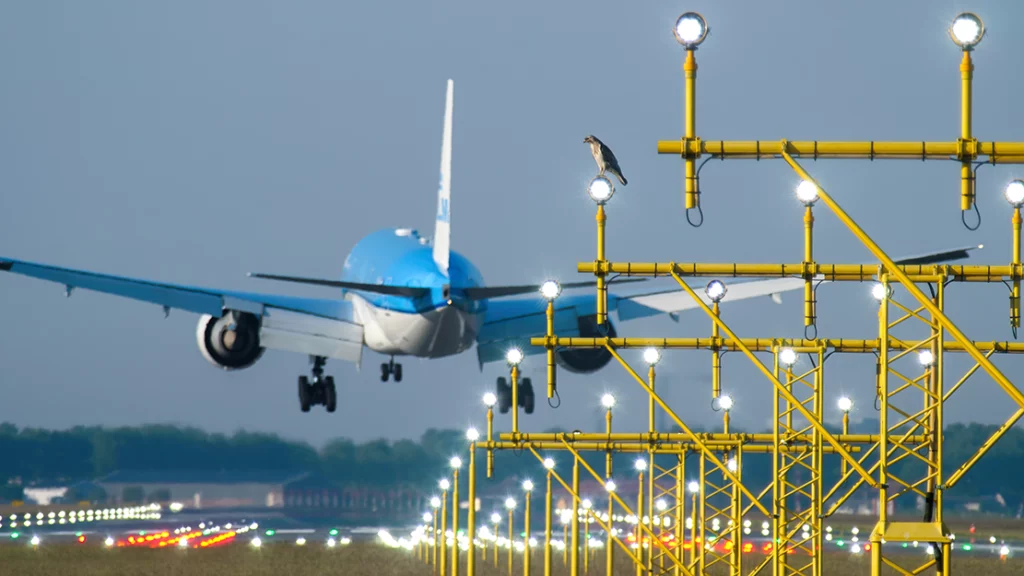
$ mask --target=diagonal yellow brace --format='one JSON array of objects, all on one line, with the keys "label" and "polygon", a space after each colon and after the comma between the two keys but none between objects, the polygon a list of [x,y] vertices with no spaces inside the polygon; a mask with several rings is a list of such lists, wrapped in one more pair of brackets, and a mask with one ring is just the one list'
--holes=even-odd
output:
[{"label": "diagonal yellow brace", "polygon": [[945,489],[948,489],[955,485],[962,477],[981,457],[985,455],[1006,432],[1009,431],[1024,414],[1024,409],[1020,409],[996,431],[971,458],[950,476],[945,485]]},{"label": "diagonal yellow brace", "polygon": [[839,206],[825,191],[793,158],[787,151],[786,141],[782,141],[781,155],[800,177],[812,183],[817,187],[820,198],[885,267],[932,316],[965,350],[1021,408],[1024,408],[1024,394],[1009,381],[991,362],[949,319],[897,266],[889,257]]},{"label": "diagonal yellow brace", "polygon": [[606,348],[621,365],[628,371],[652,398],[658,403],[668,416],[672,418],[684,433],[690,436],[691,440],[706,457],[728,478],[738,486],[741,490],[764,515],[771,516],[764,506],[760,504],[754,496],[736,477],[713,453],[700,438],[689,429],[686,425],[675,413],[655,392],[648,384],[646,380],[640,377],[621,357],[610,344],[606,344]]},{"label": "diagonal yellow brace", "polygon": [[[658,536],[648,527],[641,521],[637,525],[651,538],[651,542],[654,543],[663,550],[676,566],[688,576],[693,576],[691,572],[685,567],[683,563],[670,553],[667,548]],[[589,473],[599,482],[604,481],[571,445],[563,436],[562,441],[566,448]],[[615,491],[608,492],[610,498],[614,499],[628,514],[633,515],[632,511],[621,499]],[[639,518],[643,518],[643,511],[639,509],[635,515]]]},{"label": "diagonal yellow brace", "polygon": [[[581,500],[580,496],[574,492],[568,483],[564,479],[560,477],[558,473],[552,469],[551,474],[574,499],[574,503]],[[611,537],[626,553],[637,565],[642,565],[643,561],[638,558],[629,548],[629,547],[616,536]],[[595,513],[594,519],[601,528],[610,531],[611,526],[603,523],[599,517]],[[531,446],[529,449],[542,465],[545,459]]]},{"label": "diagonal yellow brace", "polygon": [[780,394],[807,419],[829,444],[831,444],[837,453],[849,463],[852,469],[856,470],[870,486],[877,488],[878,484],[858,462],[805,406],[796,399],[779,380],[730,329],[704,302],[680,276],[675,272],[675,263],[671,263],[672,275],[677,282],[694,300],[723,332],[736,343],[739,348],[752,362],[772,383]]}]

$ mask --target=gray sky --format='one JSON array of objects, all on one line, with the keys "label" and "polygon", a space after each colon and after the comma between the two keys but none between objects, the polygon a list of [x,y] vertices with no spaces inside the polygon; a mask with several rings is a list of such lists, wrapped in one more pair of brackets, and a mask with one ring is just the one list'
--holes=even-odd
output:
[{"label": "gray sky", "polygon": [[[944,1],[864,2],[535,2],[507,5],[485,2],[220,2],[7,2],[0,6],[0,158],[0,255],[129,276],[204,286],[324,296],[328,291],[247,279],[249,270],[334,278],[352,244],[377,228],[404,225],[432,231],[445,81],[456,80],[452,245],[476,263],[489,283],[538,282],[550,276],[576,280],[575,263],[594,259],[594,208],[582,189],[595,167],[582,137],[593,132],[613,148],[630,183],[609,204],[609,258],[634,261],[797,262],[801,257],[801,206],[792,196],[797,177],[780,161],[709,163],[701,174],[706,225],[691,229],[682,217],[682,161],[655,153],[656,140],[680,137],[682,124],[682,58],[670,28],[681,11],[699,10],[713,30],[698,54],[698,134],[706,139],[954,140],[959,131],[959,53],[946,31],[958,11],[975,9],[989,30],[975,54],[975,133],[983,140],[1022,140],[1022,48],[1014,26],[1024,15],[1018,3]],[[319,444],[331,436],[413,438],[428,427],[484,424],[479,398],[505,368],[478,370],[474,352],[438,361],[405,360],[405,381],[380,383],[377,354],[366,353],[362,372],[336,361],[327,365],[340,384],[338,412],[299,412],[294,378],[309,369],[302,355],[268,352],[254,368],[227,374],[206,363],[196,347],[194,314],[174,313],[165,321],[159,307],[84,291],[65,300],[62,286],[10,275],[0,277],[0,421],[43,427],[178,422],[216,431],[264,430]],[[958,164],[950,163],[831,161],[806,166],[892,256],[984,242],[978,262],[1006,264],[1010,257],[1010,210],[1001,196],[1002,186],[1024,171],[1015,166],[981,168],[978,189],[983,228],[971,233],[960,224]],[[616,426],[644,426],[646,400],[615,362],[590,378],[561,373],[562,407],[541,406],[525,425],[594,428],[602,391],[621,396]],[[662,363],[660,385],[681,416],[696,425],[711,425],[708,352],[673,352]],[[954,285],[948,290],[949,313],[974,340],[1010,339],[1006,287]],[[867,285],[824,286],[819,293],[820,336],[875,337],[876,318]],[[791,292],[780,307],[766,298],[725,307],[725,318],[742,337],[801,336],[801,295]],[[770,385],[737,353],[724,360],[725,387],[738,398],[733,422],[752,429],[769,425]],[[857,418],[873,416],[874,365],[870,358],[834,358],[827,363],[830,407],[840,391],[855,397]],[[947,419],[1000,422],[1012,413],[1006,398],[986,376],[976,376],[947,409]],[[870,256],[823,206],[817,213],[816,255],[826,262],[866,262]],[[663,317],[620,325],[620,333],[639,336],[709,335],[710,322],[695,310],[675,324]],[[1022,360],[997,358],[1009,378],[1021,374]],[[970,366],[960,361],[946,371],[951,384]],[[543,362],[534,358],[524,368],[540,382]]]}]

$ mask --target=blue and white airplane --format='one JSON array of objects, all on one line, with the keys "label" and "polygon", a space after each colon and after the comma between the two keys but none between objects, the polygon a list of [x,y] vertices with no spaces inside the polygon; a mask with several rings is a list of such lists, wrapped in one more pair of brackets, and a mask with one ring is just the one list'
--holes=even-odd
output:
[{"label": "blue and white airplane", "polygon": [[[333,377],[322,374],[327,358],[360,364],[364,347],[392,358],[380,367],[381,380],[402,380],[402,365],[394,357],[439,358],[459,354],[476,345],[479,365],[505,360],[506,350],[517,345],[526,354],[540,354],[544,349],[529,346],[529,339],[546,333],[545,301],[538,285],[486,286],[479,270],[468,260],[450,248],[453,81],[447,81],[441,165],[435,228],[432,241],[410,228],[388,228],[370,234],[357,243],[344,262],[341,281],[252,273],[250,277],[340,288],[338,297],[314,298],[202,288],[121,277],[0,257],[0,270],[64,284],[68,296],[77,287],[161,305],[166,315],[174,308],[200,314],[197,330],[198,349],[210,363],[227,370],[250,368],[268,348],[306,354],[312,360],[312,377],[298,377],[299,400],[303,412],[320,403],[331,413],[336,409],[336,390]],[[611,322],[600,328],[596,321],[596,296],[592,293],[560,296],[556,302],[555,331],[562,336],[592,337],[617,334]],[[608,307],[622,321],[659,314],[674,314],[698,306],[684,291],[663,290],[628,296],[608,295]],[[801,278],[782,278],[731,284],[723,302],[771,295],[777,302],[779,293],[804,288]],[[604,349],[557,351],[557,363],[576,374],[601,370],[612,358]],[[901,260],[905,263],[929,263],[965,258],[970,247]],[[527,413],[533,412],[533,384],[524,377],[519,400]],[[510,389],[498,378],[498,396],[502,413],[511,408]],[[564,283],[563,288],[593,286],[593,282]]]}]

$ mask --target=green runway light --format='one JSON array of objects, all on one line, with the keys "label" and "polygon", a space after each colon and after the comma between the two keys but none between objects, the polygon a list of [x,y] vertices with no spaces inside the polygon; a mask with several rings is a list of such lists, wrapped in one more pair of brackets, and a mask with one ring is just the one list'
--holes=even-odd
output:
[{"label": "green runway light", "polygon": [[268,536],[274,536],[276,533],[276,531],[272,529],[269,529],[265,531],[265,535]]},{"label": "green runway light", "polygon": [[338,534],[338,530],[336,528],[332,528],[329,532],[329,533],[331,536],[335,536]]},{"label": "green runway light", "polygon": [[908,543],[903,543],[902,546],[903,548],[907,548],[908,547]]},{"label": "green runway light", "polygon": [[10,536],[11,539],[15,539],[19,538],[20,534],[17,532],[12,532]]},{"label": "green runway light", "polygon": [[965,544],[961,546],[964,551],[968,551],[972,550],[972,546],[969,544]]},{"label": "green runway light", "polygon": [[839,540],[837,543],[837,546],[841,547],[845,546],[845,542],[843,540]]}]

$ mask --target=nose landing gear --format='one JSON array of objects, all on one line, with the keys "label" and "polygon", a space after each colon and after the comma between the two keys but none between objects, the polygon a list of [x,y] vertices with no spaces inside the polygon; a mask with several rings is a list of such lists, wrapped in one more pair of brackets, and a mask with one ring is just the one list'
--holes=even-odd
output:
[{"label": "nose landing gear", "polygon": [[[535,397],[531,378],[519,378],[518,395],[518,401],[519,407],[523,408],[526,414],[532,414],[535,406]],[[498,377],[496,384],[496,394],[498,401],[498,409],[501,414],[508,413],[512,405],[512,390],[511,385],[505,377]]]}]

